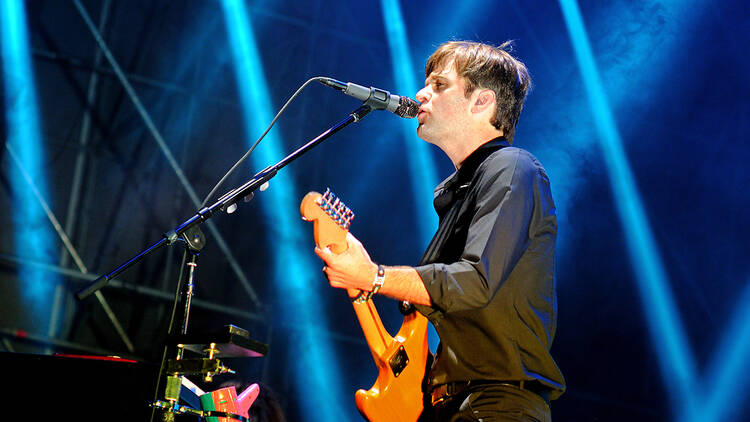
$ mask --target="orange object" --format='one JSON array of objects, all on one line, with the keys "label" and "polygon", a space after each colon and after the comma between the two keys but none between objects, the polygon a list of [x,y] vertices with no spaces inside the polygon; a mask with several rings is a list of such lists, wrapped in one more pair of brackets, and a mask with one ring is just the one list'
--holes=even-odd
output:
[{"label": "orange object", "polygon": [[[249,409],[259,394],[260,388],[256,382],[242,392],[238,397],[235,386],[225,387],[205,394],[200,397],[201,403],[204,411],[211,412],[223,412],[232,415],[238,415],[249,419]],[[237,419],[229,417],[220,417],[210,416],[206,418],[209,422],[229,422]]]},{"label": "orange object", "polygon": [[[390,336],[386,330],[372,301],[362,303],[353,303],[355,313],[361,326],[378,370],[378,376],[373,386],[367,391],[360,389],[355,393],[355,403],[361,414],[371,422],[389,421],[402,422],[413,422],[417,420],[423,409],[422,381],[425,373],[428,355],[427,330],[427,319],[417,311],[406,315],[399,331],[395,337]],[[315,243],[321,248],[328,247],[335,253],[341,253],[347,249],[346,235],[354,214],[328,190],[324,195],[316,192],[310,192],[303,198],[300,208],[303,219],[313,222]],[[349,297],[355,297],[359,292],[354,289],[348,289]]]}]

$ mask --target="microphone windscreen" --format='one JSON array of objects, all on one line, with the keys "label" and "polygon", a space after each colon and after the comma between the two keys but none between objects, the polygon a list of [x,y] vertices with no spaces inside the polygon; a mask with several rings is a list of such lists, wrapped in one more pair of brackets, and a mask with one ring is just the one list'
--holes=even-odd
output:
[{"label": "microphone windscreen", "polygon": [[399,105],[394,112],[398,116],[406,118],[415,118],[417,115],[419,110],[420,104],[414,100],[410,98],[405,96],[401,96],[399,100]]}]

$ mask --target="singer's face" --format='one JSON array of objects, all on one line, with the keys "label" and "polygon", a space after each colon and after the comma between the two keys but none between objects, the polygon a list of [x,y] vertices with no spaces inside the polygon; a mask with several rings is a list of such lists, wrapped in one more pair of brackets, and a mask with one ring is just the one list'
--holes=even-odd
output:
[{"label": "singer's face", "polygon": [[470,114],[470,101],[465,95],[465,82],[457,73],[451,60],[442,70],[431,73],[425,81],[425,87],[418,91],[416,98],[421,104],[417,118],[419,123],[417,133],[419,137],[438,146],[443,146],[448,142],[460,140],[461,135],[466,128]]}]

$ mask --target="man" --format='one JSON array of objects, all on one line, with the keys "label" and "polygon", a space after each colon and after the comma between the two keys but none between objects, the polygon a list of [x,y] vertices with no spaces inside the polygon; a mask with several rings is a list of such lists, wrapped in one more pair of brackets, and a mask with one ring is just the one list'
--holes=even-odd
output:
[{"label": "man", "polygon": [[324,271],[333,287],[372,291],[413,304],[435,327],[441,341],[426,381],[428,405],[421,420],[455,421],[474,420],[550,421],[549,399],[557,398],[565,389],[563,377],[549,353],[556,326],[556,302],[553,259],[557,224],[546,171],[530,153],[510,145],[531,79],[524,65],[507,52],[508,42],[499,47],[464,41],[443,43],[427,60],[425,87],[415,95],[420,104],[417,135],[440,148],[458,169],[436,188],[434,205],[441,221],[437,232],[418,267],[386,267],[373,263],[363,246],[353,235],[348,235],[349,249],[338,256],[326,248],[315,251],[325,263]]}]

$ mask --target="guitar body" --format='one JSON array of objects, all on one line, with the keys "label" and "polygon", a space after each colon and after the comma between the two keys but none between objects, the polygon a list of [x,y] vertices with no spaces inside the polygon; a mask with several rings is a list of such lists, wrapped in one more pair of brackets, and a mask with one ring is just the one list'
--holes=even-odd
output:
[{"label": "guitar body", "polygon": [[[372,387],[368,390],[358,390],[355,395],[355,401],[358,409],[363,416],[371,422],[389,421],[405,421],[413,422],[418,419],[423,410],[422,399],[423,401],[422,383],[428,359],[427,320],[423,315],[417,312],[413,312],[406,316],[398,333],[382,356],[373,356],[378,367],[378,376]],[[408,357],[408,363],[397,378],[390,363],[392,357],[397,359],[402,352]],[[403,352],[399,349],[403,346]]]},{"label": "guitar body", "polygon": [[[378,376],[372,387],[368,390],[359,389],[355,395],[355,403],[361,414],[370,422],[415,422],[423,411],[423,400],[422,383],[428,359],[427,319],[417,311],[406,315],[399,331],[395,337],[390,336],[386,330],[372,301],[362,303],[353,303],[355,313],[359,321],[378,370]],[[353,216],[352,212],[329,191],[322,195],[312,191],[304,197],[300,207],[303,218],[314,223],[314,237],[317,245],[322,248],[329,246],[334,253],[343,253],[347,248],[346,234]],[[350,297],[355,297],[360,292],[349,289],[348,293]]]}]

